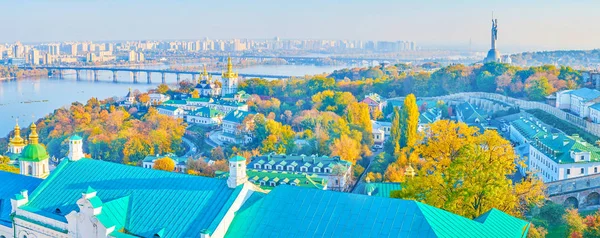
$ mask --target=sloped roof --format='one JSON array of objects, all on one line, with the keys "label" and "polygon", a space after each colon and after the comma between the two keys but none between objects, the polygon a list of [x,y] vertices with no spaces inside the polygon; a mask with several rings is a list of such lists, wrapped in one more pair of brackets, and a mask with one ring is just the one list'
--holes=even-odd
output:
[{"label": "sloped roof", "polygon": [[[221,210],[231,206],[230,200],[240,192],[241,186],[235,189],[228,188],[225,180],[154,170],[102,161],[87,159],[75,161],[63,160],[52,174],[31,194],[29,202],[22,208],[50,218],[65,221],[66,217],[51,213],[58,208],[65,214],[77,209],[76,201],[81,198],[81,194],[90,186],[97,190],[97,197],[107,202],[103,205],[108,206],[114,201],[110,214],[112,214],[110,221],[116,224],[123,223],[125,230],[132,234],[144,237],[150,237],[164,228],[164,237],[199,237],[202,229],[209,229],[213,221],[222,219],[223,214]],[[123,222],[121,215],[126,212],[126,217]],[[126,202],[128,210],[123,211]]]},{"label": "sloped roof", "polygon": [[371,190],[371,195],[369,196],[386,197],[390,197],[390,195],[391,191],[400,190],[401,190],[402,187],[400,183],[388,183],[386,182],[382,183],[378,183],[372,182],[370,183],[360,182],[357,186],[352,193],[367,195],[368,195],[368,190]]},{"label": "sloped roof", "polygon": [[186,103],[187,105],[186,100],[168,100],[162,103],[165,104],[169,104],[182,105],[186,105]]},{"label": "sloped roof", "polygon": [[27,190],[30,195],[33,191],[43,180],[38,178],[11,173],[10,172],[0,171],[0,224],[8,227],[12,227],[12,222],[10,217],[11,209],[11,204],[10,199],[15,197],[15,194],[19,194],[21,190]]},{"label": "sloped roof", "polygon": [[209,118],[213,118],[224,114],[224,113],[218,110],[206,107],[202,107],[194,111],[192,114],[194,116]]},{"label": "sloped roof", "polygon": [[600,97],[600,91],[592,89],[586,88],[581,88],[579,89],[570,91],[568,93],[573,95],[579,97],[583,98],[584,101],[587,101],[595,99],[599,97]]},{"label": "sloped roof", "polygon": [[237,110],[236,110],[229,112],[223,119],[223,121],[226,121],[238,123],[242,123],[245,118],[250,114],[249,112]]},{"label": "sloped roof", "polygon": [[457,106],[456,110],[460,110],[462,113],[464,122],[469,123],[473,123],[477,118],[481,122],[487,118],[487,113],[474,106],[470,103],[469,102],[465,102]]},{"label": "sloped roof", "polygon": [[600,161],[600,148],[585,141],[577,135],[568,136],[563,133],[553,133],[538,138],[540,141],[532,142],[531,145],[546,155],[557,163],[573,163],[575,162],[571,156],[570,151],[590,152],[590,159],[592,162],[596,162]]},{"label": "sloped roof", "polygon": [[499,211],[493,211],[493,216],[487,216],[483,221],[473,220],[415,201],[361,195],[323,190],[309,189],[293,186],[279,185],[263,198],[237,214],[227,232],[226,237],[269,237],[273,236],[286,237],[355,237],[359,235],[369,237],[526,237],[529,223],[507,215]]},{"label": "sloped roof", "polygon": [[175,111],[179,109],[178,107],[163,105],[161,105],[157,107],[157,109],[161,109],[171,111]]},{"label": "sloped roof", "polygon": [[541,137],[548,134],[547,130],[549,129],[544,130],[544,128],[539,126],[536,122],[524,118],[520,118],[509,123],[524,137],[529,140],[531,140],[537,137]]}]

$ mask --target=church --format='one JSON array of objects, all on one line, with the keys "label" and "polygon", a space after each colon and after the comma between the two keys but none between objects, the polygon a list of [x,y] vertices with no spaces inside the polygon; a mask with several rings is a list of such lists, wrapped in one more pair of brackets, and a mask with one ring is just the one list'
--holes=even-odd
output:
[{"label": "church", "polygon": [[233,67],[232,62],[230,57],[228,57],[227,66],[227,71],[221,73],[221,81],[213,80],[212,75],[208,74],[205,67],[199,78],[197,83],[195,89],[200,97],[208,97],[212,98],[219,97],[223,97],[227,95],[231,95],[236,93],[238,89],[239,77],[237,73],[233,71]]},{"label": "church", "polygon": [[473,220],[415,201],[315,189],[282,184],[268,192],[248,180],[246,158],[237,155],[229,159],[229,176],[222,178],[213,178],[169,172],[84,158],[82,138],[76,135],[69,138],[69,153],[50,174],[47,169],[48,155],[43,145],[38,143],[35,124],[32,124],[29,144],[24,147],[19,160],[22,174],[16,174],[0,171],[0,238],[93,237],[125,238],[130,237],[269,237],[273,236],[290,237],[355,237],[359,236],[392,237],[526,237],[530,223],[493,209]]}]

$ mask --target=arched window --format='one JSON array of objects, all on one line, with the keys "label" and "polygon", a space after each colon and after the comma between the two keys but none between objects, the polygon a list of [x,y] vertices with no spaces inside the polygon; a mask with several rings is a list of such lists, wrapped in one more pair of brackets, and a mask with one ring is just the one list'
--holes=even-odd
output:
[{"label": "arched window", "polygon": [[33,169],[32,165],[29,165],[28,168],[27,174],[32,175],[33,175]]}]

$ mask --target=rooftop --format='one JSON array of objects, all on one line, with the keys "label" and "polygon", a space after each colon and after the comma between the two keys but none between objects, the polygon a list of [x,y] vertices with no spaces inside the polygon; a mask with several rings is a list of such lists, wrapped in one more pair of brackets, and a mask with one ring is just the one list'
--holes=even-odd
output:
[{"label": "rooftop", "polygon": [[569,92],[568,93],[578,97],[580,97],[584,100],[582,101],[587,101],[595,99],[600,97],[600,91],[594,89],[584,88],[586,87],[574,90],[573,90]]},{"label": "rooftop", "polygon": [[354,237],[358,235],[368,237],[526,237],[529,226],[528,222],[512,217],[498,210],[494,209],[474,220],[469,219],[416,201],[377,197],[315,189],[308,189],[294,186],[282,185],[276,187],[268,194],[253,204],[238,212],[227,232],[226,237],[268,237],[272,236],[289,237]]},{"label": "rooftop", "polygon": [[19,194],[21,190],[27,190],[29,194],[44,180],[33,177],[16,174],[8,172],[0,171],[0,181],[2,181],[0,187],[0,226],[3,225],[3,226],[12,227],[12,222],[10,217],[11,211],[11,203],[10,199],[16,196],[14,194]]},{"label": "rooftop", "polygon": [[56,169],[30,196],[29,202],[21,208],[57,220],[66,221],[64,215],[55,214],[56,209],[60,209],[61,214],[67,214],[77,209],[76,201],[81,198],[81,194],[91,187],[97,191],[97,196],[108,209],[110,203],[114,203],[110,209],[123,212],[123,220],[124,228],[131,234],[144,237],[151,237],[160,230],[164,231],[164,237],[199,237],[202,229],[210,229],[213,221],[222,219],[223,214],[221,210],[231,205],[229,200],[240,192],[241,188],[229,189],[225,180],[174,173],[89,159],[83,159],[78,161],[63,160]]},{"label": "rooftop", "polygon": [[367,195],[370,191],[371,193],[370,197],[371,196],[384,197],[390,197],[391,191],[400,190],[401,190],[402,187],[400,183],[386,183],[388,182],[380,183],[371,182],[369,183],[363,182],[359,182],[356,187],[352,193]]}]

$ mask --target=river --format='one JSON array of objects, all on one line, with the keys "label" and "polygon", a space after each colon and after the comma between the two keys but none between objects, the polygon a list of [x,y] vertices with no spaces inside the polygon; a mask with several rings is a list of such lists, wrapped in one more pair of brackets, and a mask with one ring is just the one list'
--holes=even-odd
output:
[{"label": "river", "polygon": [[[107,71],[99,71],[99,82],[93,82],[92,71],[82,71],[81,79],[77,80],[74,74],[64,75],[63,79],[48,77],[0,81],[0,138],[5,136],[13,129],[17,117],[21,127],[28,126],[32,121],[43,117],[61,107],[68,106],[73,102],[78,101],[84,103],[91,97],[96,97],[102,99],[112,97],[124,97],[128,89],[144,91],[150,88],[155,88],[161,81],[161,74],[152,74],[153,84],[146,84],[146,76],[143,72],[139,74],[139,81],[144,83],[134,84],[130,74],[126,72],[118,72],[119,83],[112,83],[112,73]],[[336,66],[284,65],[257,65],[235,70],[241,73],[285,75],[301,76],[324,73],[330,73],[334,70],[348,67],[342,65]],[[168,84],[176,84],[176,75],[167,74],[166,79]],[[182,75],[182,79],[190,79],[191,75]],[[169,66],[150,66],[147,68],[164,67]]]}]

